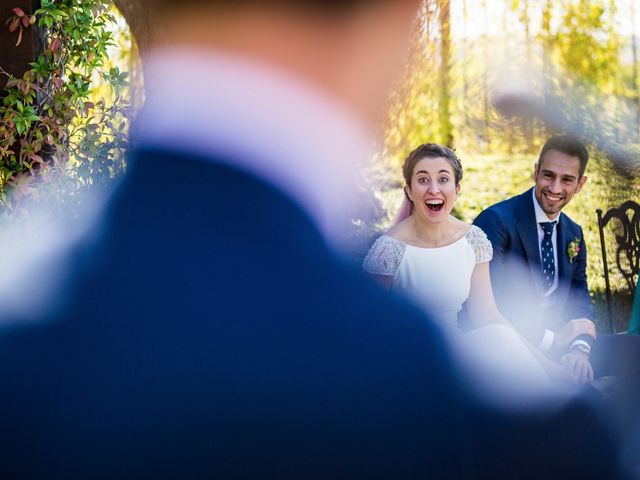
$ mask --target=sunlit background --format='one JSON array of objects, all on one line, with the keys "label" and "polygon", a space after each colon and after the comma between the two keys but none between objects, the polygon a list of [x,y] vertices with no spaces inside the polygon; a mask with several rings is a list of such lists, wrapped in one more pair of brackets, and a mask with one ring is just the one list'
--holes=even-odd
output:
[{"label": "sunlit background", "polygon": [[[370,171],[360,212],[354,220],[353,261],[359,262],[374,237],[387,227],[401,200],[401,163],[406,154],[422,142],[437,142],[454,147],[462,159],[465,170],[461,194],[453,213],[469,223],[486,206],[530,188],[537,152],[550,134],[567,131],[581,135],[591,144],[592,161],[588,169],[589,180],[585,188],[565,211],[584,227],[589,253],[589,284],[598,312],[597,322],[604,326],[604,280],[595,209],[605,210],[629,199],[640,200],[640,177],[637,167],[616,165],[611,150],[627,152],[632,159],[640,159],[640,101],[639,58],[640,6],[629,0],[423,0],[413,33],[413,46],[404,72],[398,72],[401,79],[389,102],[389,115],[384,136]],[[18,185],[22,196],[44,197],[42,204],[73,208],[85,187],[113,182],[125,170],[129,125],[145,100],[142,72],[135,40],[121,14],[111,5],[107,27],[112,35],[107,59],[93,75],[89,102],[114,115],[91,112],[72,120],[74,127],[93,123],[96,127],[71,129],[69,157],[62,174],[55,177],[56,186],[43,195],[24,177],[0,177],[0,185]],[[504,90],[515,89],[534,99],[541,112],[553,111],[551,123],[543,115],[505,116],[496,109],[496,97]],[[0,216],[18,225],[35,220],[33,214],[7,195],[1,199]],[[620,277],[613,276],[613,285],[622,318],[628,313],[629,296]],[[118,89],[104,79],[115,70],[121,80]],[[11,235],[11,229],[3,228],[0,237]]]},{"label": "sunlit background", "polygon": [[[591,143],[592,160],[588,168],[589,180],[585,188],[564,211],[584,227],[589,254],[589,282],[598,312],[597,320],[606,331],[603,270],[597,226],[596,208],[607,209],[630,199],[640,200],[639,154],[636,149],[640,141],[640,94],[638,54],[639,8],[632,0],[491,0],[425,0],[414,36],[414,47],[404,79],[392,98],[385,140],[372,175],[381,208],[375,216],[358,223],[363,239],[387,227],[402,198],[400,166],[407,153],[420,143],[437,142],[454,147],[461,157],[466,172],[454,214],[469,223],[483,209],[496,202],[524,191],[532,185],[533,167],[540,149],[549,135],[562,132],[575,133]],[[524,89],[543,112],[552,112],[557,122],[547,122],[533,115],[516,118],[503,116],[495,107],[496,95],[508,88]],[[614,275],[612,282],[621,321],[628,316],[630,297],[622,278]],[[602,147],[628,152],[636,166],[620,168]]]}]

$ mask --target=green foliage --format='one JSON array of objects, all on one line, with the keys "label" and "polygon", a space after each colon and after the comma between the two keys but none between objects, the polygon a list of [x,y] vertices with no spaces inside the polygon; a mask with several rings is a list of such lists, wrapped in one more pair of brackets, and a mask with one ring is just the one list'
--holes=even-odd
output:
[{"label": "green foliage", "polygon": [[[46,40],[44,50],[21,79],[15,78],[0,68],[0,73],[8,78],[0,113],[0,212],[9,216],[21,210],[26,201],[38,198],[38,185],[57,183],[57,192],[47,199],[55,207],[73,200],[77,192],[91,185],[106,185],[125,168],[124,151],[127,145],[128,124],[127,111],[128,73],[111,64],[110,54],[114,46],[114,35],[117,19],[109,0],[42,0],[40,9],[28,14],[17,8],[13,10],[14,16],[7,21],[8,28],[19,35],[17,43],[21,41],[23,31],[36,25],[43,31]],[[109,87],[95,99],[95,90],[101,83]]]},{"label": "green foliage", "polygon": [[[419,139],[445,143],[452,137],[455,147],[486,153],[505,151],[511,153],[535,153],[553,129],[534,117],[515,122],[500,115],[492,106],[494,88],[519,75],[529,82],[541,106],[554,105],[556,98],[564,99],[570,90],[575,100],[564,112],[566,122],[578,122],[618,143],[636,143],[640,128],[640,101],[637,65],[630,61],[632,46],[631,39],[618,33],[619,13],[614,0],[565,0],[554,2],[546,0],[475,2],[468,0],[425,0],[421,23],[415,34],[415,47],[405,83],[395,96],[386,141],[386,155],[400,159],[406,152],[407,139]],[[442,24],[440,11],[450,6],[452,10],[451,37],[449,46],[447,24]]]}]

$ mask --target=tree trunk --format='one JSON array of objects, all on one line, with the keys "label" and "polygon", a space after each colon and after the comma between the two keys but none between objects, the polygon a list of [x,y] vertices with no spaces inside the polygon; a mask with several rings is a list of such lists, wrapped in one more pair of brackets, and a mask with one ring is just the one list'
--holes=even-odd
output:
[{"label": "tree trunk", "polygon": [[153,0],[114,0],[114,3],[125,19],[135,38],[142,57],[143,57],[151,43],[154,35],[153,27],[154,23],[153,19],[158,16],[154,12]]},{"label": "tree trunk", "polygon": [[[532,49],[533,40],[531,36],[530,25],[529,4],[529,0],[524,0],[524,9],[522,19],[525,29],[525,44],[527,65],[532,65],[534,61]],[[524,133],[526,148],[525,146],[525,151],[530,153],[535,151],[534,148],[534,120],[528,115],[524,120]]]},{"label": "tree trunk", "polygon": [[[552,46],[551,29],[551,0],[546,0],[542,15],[542,28],[541,33],[543,36],[543,104],[545,109],[549,109],[551,106],[547,104],[550,100],[549,90],[553,88],[552,76],[550,59]],[[545,122],[543,126],[545,137],[551,136],[551,131],[547,122]]]},{"label": "tree trunk", "polygon": [[15,15],[12,9],[17,6],[27,15],[33,14],[40,6],[40,0],[0,0],[0,68],[4,71],[0,76],[0,87],[4,87],[8,78],[7,74],[20,78],[30,68],[29,63],[34,62],[43,50],[45,40],[43,32],[37,25],[30,25],[23,29],[21,43],[17,45],[19,30],[11,32],[6,24],[7,19]]},{"label": "tree trunk", "polygon": [[490,121],[489,88],[488,73],[489,65],[491,64],[490,59],[488,46],[489,36],[488,7],[488,3],[487,0],[483,0],[482,3],[484,25],[484,29],[482,37],[483,41],[483,56],[485,60],[483,68],[483,106],[484,128],[484,137],[487,151],[491,150],[490,146],[491,142],[489,127]]},{"label": "tree trunk", "polygon": [[462,43],[463,53],[462,51],[461,73],[463,87],[462,104],[462,122],[463,130],[466,130],[468,122],[467,118],[467,114],[465,106],[467,103],[468,86],[467,71],[467,63],[466,59],[468,54],[468,47],[467,29],[468,13],[467,0],[463,0],[462,7],[463,17],[462,26],[463,30],[462,35]]},{"label": "tree trunk", "polygon": [[451,120],[451,110],[450,106],[451,102],[450,83],[451,57],[451,30],[450,7],[450,0],[439,0],[438,5],[441,40],[440,57],[440,89],[439,108],[441,141],[449,147],[453,147],[453,128]]},{"label": "tree trunk", "polygon": [[632,61],[632,89],[635,100],[636,111],[635,120],[635,126],[634,133],[636,136],[640,135],[640,88],[638,82],[638,61],[637,40],[636,21],[635,0],[631,1],[631,12],[630,10],[632,34],[631,37]]}]

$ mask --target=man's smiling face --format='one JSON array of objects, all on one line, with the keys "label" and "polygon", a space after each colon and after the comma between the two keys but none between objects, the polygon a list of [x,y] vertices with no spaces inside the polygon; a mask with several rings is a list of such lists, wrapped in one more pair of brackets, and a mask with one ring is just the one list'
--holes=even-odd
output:
[{"label": "man's smiling face", "polygon": [[569,203],[574,195],[580,191],[588,178],[584,175],[580,178],[580,159],[576,156],[571,156],[556,150],[550,150],[545,153],[541,164],[535,166],[535,196],[542,209],[550,219],[556,218],[563,207]]}]

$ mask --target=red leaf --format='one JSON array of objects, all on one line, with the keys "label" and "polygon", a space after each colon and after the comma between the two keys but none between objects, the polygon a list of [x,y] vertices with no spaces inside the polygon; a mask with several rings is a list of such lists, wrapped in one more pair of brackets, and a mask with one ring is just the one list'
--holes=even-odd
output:
[{"label": "red leaf", "polygon": [[58,37],[56,37],[51,41],[50,48],[51,52],[56,52],[60,45],[60,41]]},{"label": "red leaf", "polygon": [[11,10],[19,17],[24,17],[25,15],[24,11],[20,8],[19,7],[15,7]]},{"label": "red leaf", "polygon": [[30,24],[29,17],[25,16],[23,17],[22,18],[22,23],[25,28],[27,28]]},{"label": "red leaf", "polygon": [[12,32],[16,31],[18,28],[20,24],[20,20],[18,17],[14,17],[9,26],[9,31]]}]

